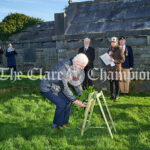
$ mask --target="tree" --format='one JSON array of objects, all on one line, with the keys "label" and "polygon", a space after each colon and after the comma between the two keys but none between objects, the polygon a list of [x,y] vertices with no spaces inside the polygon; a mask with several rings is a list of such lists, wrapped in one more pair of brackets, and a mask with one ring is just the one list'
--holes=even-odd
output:
[{"label": "tree", "polygon": [[42,20],[41,19],[28,16],[24,15],[25,14],[14,13],[14,14],[12,13],[10,14],[4,18],[2,22],[0,24],[0,40],[5,41],[6,39],[7,41],[9,37],[13,34],[20,32],[24,29],[28,27],[32,26],[38,23],[42,22]]}]

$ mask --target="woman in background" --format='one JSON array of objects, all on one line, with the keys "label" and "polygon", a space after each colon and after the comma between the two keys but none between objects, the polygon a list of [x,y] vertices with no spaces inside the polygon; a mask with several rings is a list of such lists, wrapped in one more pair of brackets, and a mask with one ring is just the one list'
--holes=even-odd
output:
[{"label": "woman in background", "polygon": [[[107,77],[110,82],[110,91],[111,95],[110,99],[116,101],[118,99],[119,95],[119,81],[121,77],[121,65],[125,60],[125,59],[122,47],[119,46],[117,37],[112,37],[111,40],[111,45],[108,51],[108,53],[110,57],[110,61],[111,61],[115,64],[113,65],[108,65],[107,68]],[[115,97],[114,94],[114,83],[115,85]]]},{"label": "woman in background", "polygon": [[6,52],[7,62],[7,67],[8,65],[9,69],[13,69],[14,72],[16,72],[16,60],[15,55],[17,55],[17,51],[16,53],[15,48],[14,49],[11,43],[8,45],[8,48]]}]

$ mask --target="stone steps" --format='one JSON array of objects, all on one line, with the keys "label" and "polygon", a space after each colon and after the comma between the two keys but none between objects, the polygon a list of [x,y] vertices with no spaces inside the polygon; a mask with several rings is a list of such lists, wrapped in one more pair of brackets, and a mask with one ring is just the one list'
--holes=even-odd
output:
[{"label": "stone steps", "polygon": [[68,34],[75,34],[73,35],[77,34],[92,33],[98,33],[111,32],[124,31],[141,30],[145,29],[146,28],[150,28],[150,20],[149,18],[147,19],[138,19],[138,20],[136,19],[131,21],[131,20],[111,22],[95,22],[83,24],[72,24],[69,30],[68,29]]},{"label": "stone steps", "polygon": [[66,9],[66,13],[65,24],[69,26],[66,27],[65,35],[72,35],[98,33],[115,32],[128,31],[139,31],[143,32],[142,30],[144,29],[149,30],[150,28],[150,0],[134,0],[128,1],[126,0],[118,2],[108,2],[103,3],[99,0],[100,1],[90,2],[73,3]]},{"label": "stone steps", "polygon": [[150,17],[150,14],[148,13],[150,9],[150,4],[149,6],[133,8],[123,9],[125,10],[117,9],[111,11],[107,11],[101,12],[102,11],[97,11],[86,13],[78,13],[75,17],[72,22],[72,24],[76,23],[76,24],[80,23],[95,22],[103,22],[110,21],[127,20],[132,19],[145,18]]},{"label": "stone steps", "polygon": [[113,2],[99,3],[93,3],[95,2],[90,3],[86,2],[82,2],[77,4],[78,12],[79,13],[86,13],[88,9],[88,12],[93,11],[107,11],[119,9],[125,9],[139,7],[150,5],[150,1],[148,0],[138,0],[134,1],[130,0],[130,1]]}]

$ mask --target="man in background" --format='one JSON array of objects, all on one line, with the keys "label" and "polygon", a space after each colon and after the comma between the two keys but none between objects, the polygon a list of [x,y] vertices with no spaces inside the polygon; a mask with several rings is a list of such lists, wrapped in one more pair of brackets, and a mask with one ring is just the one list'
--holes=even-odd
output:
[{"label": "man in background", "polygon": [[85,78],[83,84],[83,89],[87,89],[88,87],[93,85],[92,82],[93,81],[89,79],[88,74],[89,72],[90,74],[90,70],[93,69],[94,65],[95,55],[95,49],[91,47],[90,46],[90,41],[92,41],[88,38],[85,38],[84,41],[84,47],[80,48],[78,52],[79,53],[83,53],[88,57],[89,61],[88,65],[86,66],[84,70],[85,72]]},{"label": "man in background", "polygon": [[120,46],[122,46],[124,53],[125,57],[125,61],[122,65],[121,74],[122,72],[122,80],[120,82],[120,93],[123,94],[127,94],[128,96],[129,92],[129,88],[130,76],[130,71],[134,70],[133,69],[134,61],[133,52],[131,46],[126,45],[126,38],[124,37],[120,37],[119,42],[120,40]]}]

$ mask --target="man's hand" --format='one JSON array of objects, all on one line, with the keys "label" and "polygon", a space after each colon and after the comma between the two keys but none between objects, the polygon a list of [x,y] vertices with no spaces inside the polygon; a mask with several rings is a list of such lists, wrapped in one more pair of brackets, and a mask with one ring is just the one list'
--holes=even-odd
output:
[{"label": "man's hand", "polygon": [[130,68],[130,71],[134,70],[132,69],[134,68]]},{"label": "man's hand", "polygon": [[110,61],[114,62],[114,59],[112,58],[110,58]]},{"label": "man's hand", "polygon": [[83,102],[83,104],[87,106],[87,102]]},{"label": "man's hand", "polygon": [[76,100],[74,103],[79,106],[82,107],[86,107],[86,104],[85,103],[81,103],[83,102],[79,100]]},{"label": "man's hand", "polygon": [[112,53],[110,50],[108,54],[109,56],[113,54]]}]

